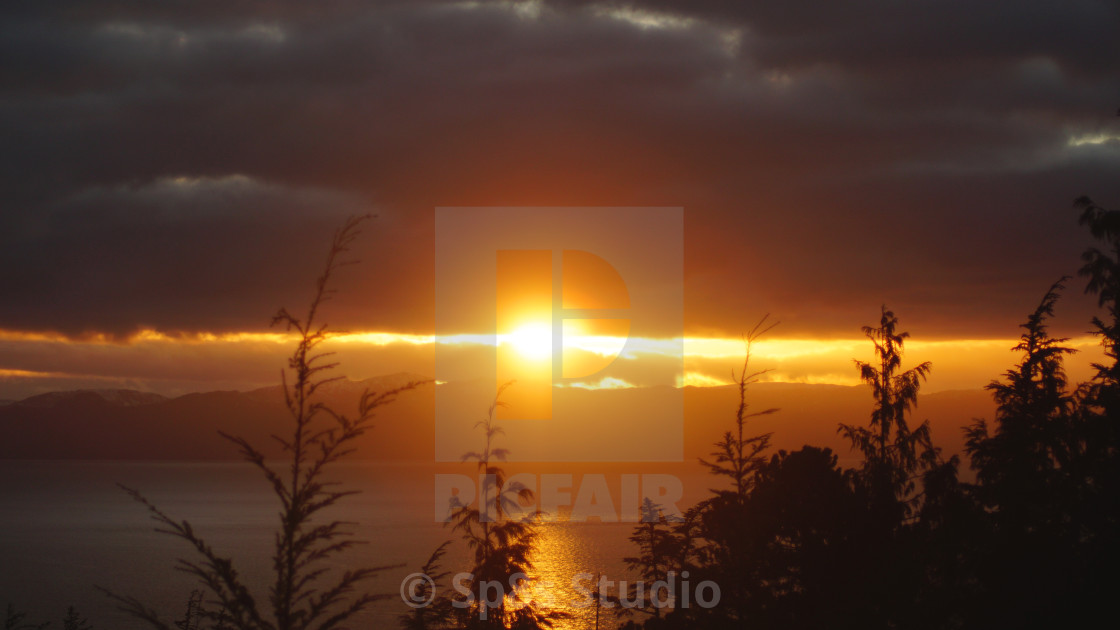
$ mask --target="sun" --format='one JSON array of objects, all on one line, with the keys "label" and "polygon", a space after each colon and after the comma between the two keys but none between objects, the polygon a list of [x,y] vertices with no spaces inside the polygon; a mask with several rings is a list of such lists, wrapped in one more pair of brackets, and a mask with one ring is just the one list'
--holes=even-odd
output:
[{"label": "sun", "polygon": [[553,346],[552,331],[551,327],[543,323],[529,323],[521,326],[514,330],[508,337],[508,341],[519,354],[526,359],[539,360],[551,357]]}]

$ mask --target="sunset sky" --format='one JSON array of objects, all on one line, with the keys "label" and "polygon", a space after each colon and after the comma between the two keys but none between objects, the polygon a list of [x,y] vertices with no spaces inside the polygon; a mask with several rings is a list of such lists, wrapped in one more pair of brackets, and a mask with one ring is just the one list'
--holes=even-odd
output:
[{"label": "sunset sky", "polygon": [[[350,213],[376,213],[353,249],[361,264],[346,268],[326,317],[351,335],[334,342],[354,379],[399,371],[433,374],[435,207],[682,207],[686,385],[723,384],[741,355],[739,336],[767,312],[780,321],[756,355],[775,380],[855,384],[851,358],[870,358],[858,327],[878,322],[880,304],[888,304],[913,336],[907,360],[935,362],[930,390],[980,387],[1010,366],[1017,327],[1058,277],[1075,274],[1090,239],[1071,203],[1085,193],[1107,208],[1120,208],[1120,5],[1105,1],[765,2],[129,2],[7,3],[0,10],[0,399],[75,387],[129,387],[168,393],[261,386],[275,381],[291,340],[267,325],[276,308],[306,304],[333,229]],[[1058,307],[1055,329],[1081,350],[1073,375],[1084,379],[1095,342],[1087,333],[1094,306],[1075,277]]]}]

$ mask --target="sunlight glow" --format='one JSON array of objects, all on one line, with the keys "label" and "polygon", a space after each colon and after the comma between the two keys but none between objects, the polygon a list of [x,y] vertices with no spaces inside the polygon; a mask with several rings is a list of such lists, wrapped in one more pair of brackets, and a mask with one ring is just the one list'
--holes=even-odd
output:
[{"label": "sunlight glow", "polygon": [[[823,355],[838,352],[861,352],[866,344],[866,339],[837,339],[827,340],[805,339],[773,339],[759,341],[753,344],[752,351],[755,357],[763,357],[771,359],[786,359],[801,357]],[[742,357],[745,349],[744,341],[740,339],[714,338],[684,338],[685,356],[701,356],[711,358],[729,358]]]},{"label": "sunlight glow", "polygon": [[1071,137],[1068,141],[1068,146],[1100,145],[1112,142],[1120,142],[1120,135],[1112,135],[1104,133],[1097,133],[1093,134],[1087,134],[1075,137]]},{"label": "sunlight glow", "polygon": [[635,388],[636,386],[622,379],[611,377],[605,377],[596,382],[592,383],[584,382],[576,382],[566,385],[568,387],[593,390],[600,389],[626,389]]},{"label": "sunlight glow", "polygon": [[618,337],[587,335],[575,335],[571,336],[565,335],[563,342],[565,348],[577,349],[605,357],[611,357],[620,356],[628,341],[628,338]]},{"label": "sunlight glow", "polygon": [[70,374],[58,372],[44,372],[16,369],[8,369],[0,368],[0,379],[13,378],[54,378],[75,376]]},{"label": "sunlight glow", "polygon": [[[184,358],[184,366],[211,356],[223,361],[255,361],[264,356],[284,352],[297,337],[286,331],[183,332],[146,329],[125,336],[93,331],[72,336],[50,331],[0,330],[0,341],[12,350],[6,363],[0,367],[0,378],[14,381],[40,379],[45,375],[76,380],[79,375],[57,373],[59,362],[20,360],[43,352],[50,357],[74,356],[84,375],[113,374],[112,378],[124,379],[136,365],[151,365],[151,356]],[[745,347],[741,339],[706,337],[666,339],[588,334],[592,330],[575,325],[564,333],[564,386],[597,389],[674,385],[678,387],[717,387],[733,383],[741,369]],[[527,384],[533,374],[551,382],[554,346],[553,331],[546,319],[534,318],[515,322],[508,335],[467,333],[441,336],[380,331],[352,331],[331,335],[327,345],[344,344],[350,349],[376,352],[388,362],[404,356],[415,362],[409,369],[423,374],[425,355],[436,343],[469,353],[502,348],[512,358],[510,378]],[[769,370],[760,376],[760,381],[851,386],[860,383],[851,361],[871,359],[871,346],[868,340],[854,337],[843,339],[774,338],[761,340],[752,347],[752,369]],[[983,387],[1021,359],[1012,349],[1018,339],[981,339],[911,340],[906,343],[906,363],[932,360],[934,367],[927,391]],[[1092,378],[1091,362],[1101,360],[1100,340],[1090,335],[1075,336],[1063,344],[1078,351],[1067,360],[1067,370],[1074,381]],[[649,365],[682,364],[684,373],[671,383],[653,382]],[[359,372],[371,376],[391,372],[371,354],[358,354]],[[569,359],[593,363],[601,357],[612,371],[567,371]],[[185,379],[194,380],[193,371]]]},{"label": "sunlight glow", "polygon": [[552,330],[546,323],[531,323],[522,325],[516,329],[509,335],[502,338],[501,343],[510,343],[523,358],[534,360],[542,360],[551,356],[553,343]]},{"label": "sunlight glow", "polygon": [[592,13],[597,17],[603,17],[622,22],[642,30],[680,30],[689,28],[698,23],[696,19],[668,13],[647,10],[626,6],[612,5],[608,6],[593,6]]},{"label": "sunlight glow", "polygon": [[732,381],[721,379],[698,372],[686,371],[678,383],[677,387],[717,387],[730,385]]},{"label": "sunlight glow", "polygon": [[381,346],[385,346],[393,344],[424,345],[432,344],[434,340],[433,335],[420,335],[380,332],[360,332],[358,333],[345,333],[337,336],[332,339],[344,343],[360,343]]}]

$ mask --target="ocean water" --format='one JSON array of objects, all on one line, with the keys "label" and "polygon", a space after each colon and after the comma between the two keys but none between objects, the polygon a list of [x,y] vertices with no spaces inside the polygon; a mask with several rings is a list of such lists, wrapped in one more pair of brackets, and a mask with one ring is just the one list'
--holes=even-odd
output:
[{"label": "ocean water", "polygon": [[[157,532],[145,508],[130,498],[117,484],[136,488],[172,518],[188,520],[219,554],[230,557],[264,609],[271,566],[272,534],[277,523],[278,503],[258,471],[243,463],[4,462],[0,462],[0,607],[10,602],[28,614],[28,621],[49,621],[58,628],[68,605],[74,605],[98,630],[146,627],[120,611],[96,586],[137,598],[165,615],[167,622],[181,617],[195,581],[174,568],[177,557],[193,558],[185,542]],[[329,516],[355,523],[356,538],[369,541],[336,558],[336,568],[399,565],[381,571],[367,587],[388,597],[350,625],[355,628],[397,628],[397,616],[408,611],[398,595],[402,578],[418,569],[443,540],[456,539],[442,563],[453,574],[468,568],[466,547],[449,528],[433,521],[432,473],[420,465],[357,463],[337,465],[332,476],[360,494],[344,499]],[[621,558],[635,553],[628,539],[633,524],[587,522],[542,524],[534,571],[536,600],[573,615],[558,628],[594,628],[594,608],[572,605],[584,600],[572,582],[579,574],[603,573],[613,579],[629,579]],[[612,628],[619,622],[605,610],[599,627]]]}]

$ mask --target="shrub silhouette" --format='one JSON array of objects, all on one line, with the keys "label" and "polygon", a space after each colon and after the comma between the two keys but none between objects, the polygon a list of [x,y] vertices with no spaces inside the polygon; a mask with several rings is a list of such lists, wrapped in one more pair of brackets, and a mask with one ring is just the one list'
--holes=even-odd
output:
[{"label": "shrub silhouette", "polygon": [[639,580],[627,584],[627,591],[618,595],[621,605],[617,612],[626,616],[634,611],[641,611],[658,618],[667,611],[673,593],[666,592],[662,589],[655,593],[651,585],[667,582],[668,574],[674,569],[679,546],[669,522],[660,505],[647,496],[640,505],[640,520],[628,540],[638,548],[638,555],[622,558],[629,570],[638,575]]},{"label": "shrub silhouette", "polygon": [[[683,571],[691,569],[687,556],[694,551],[700,571],[692,571],[697,584],[702,576],[717,582],[725,594],[723,606],[717,611],[728,623],[745,622],[751,615],[746,606],[759,587],[757,555],[744,529],[750,521],[750,511],[747,504],[759,470],[765,463],[765,453],[769,448],[771,434],[749,435],[745,431],[750,420],[779,412],[775,407],[755,412],[750,411],[749,390],[769,369],[751,371],[752,350],[755,343],[778,323],[769,323],[767,314],[744,337],[744,361],[737,381],[738,399],[734,429],[726,432],[711,455],[714,461],[700,460],[711,475],[731,481],[731,488],[712,489],[712,496],[698,506],[698,514],[686,513],[686,521],[678,526],[678,556],[686,556],[677,570]],[[698,519],[699,531],[695,536],[687,525]],[[682,548],[686,541],[691,549]]]},{"label": "shrub silhouette", "polygon": [[[660,515],[635,528],[631,541],[638,545],[639,555],[623,559],[648,582],[688,572],[689,586],[680,579],[671,606],[656,608],[648,593],[642,598],[631,588],[627,604],[650,614],[640,626],[648,630],[675,628],[793,628],[858,627],[862,628],[951,627],[948,610],[936,607],[961,582],[953,581],[956,555],[945,561],[925,549],[932,540],[943,550],[952,545],[940,539],[955,528],[959,505],[969,503],[957,476],[957,459],[941,460],[931,442],[927,422],[911,431],[907,418],[929,364],[901,371],[901,346],[907,334],[897,331],[897,317],[884,307],[879,328],[864,327],[878,352],[879,364],[856,363],[875,396],[870,427],[841,427],[865,459],[857,470],[842,470],[832,450],[810,446],[765,457],[770,435],[748,436],[747,419],[777,411],[750,412],[747,391],[766,371],[750,371],[752,343],[771,328],[765,318],[747,334],[744,366],[737,379],[739,398],[734,427],[717,444],[711,461],[701,460],[711,474],[729,481],[671,525]],[[704,581],[717,583],[722,594],[715,608],[698,607],[697,585]]]},{"label": "shrub silhouette", "polygon": [[[526,598],[527,584],[516,579],[518,575],[529,576],[532,569],[532,555],[538,535],[534,521],[538,513],[529,514],[519,519],[512,518],[525,505],[533,501],[534,492],[520,483],[508,481],[505,471],[493,462],[506,460],[508,450],[495,446],[495,438],[504,432],[495,422],[496,409],[505,404],[500,399],[503,392],[514,383],[510,382],[500,386],[485,418],[476,423],[476,428],[482,428],[485,437],[482,451],[464,453],[463,461],[475,461],[482,476],[477,505],[461,505],[453,509],[451,516],[453,531],[459,532],[474,556],[467,587],[471,594],[467,602],[459,602],[460,628],[512,628],[527,630],[552,627],[556,620],[568,617],[566,613],[543,609],[535,602]],[[490,601],[487,586],[492,584],[500,585],[505,596],[496,601]]]},{"label": "shrub silhouette", "polygon": [[[336,577],[328,576],[327,562],[357,543],[351,532],[352,523],[321,520],[323,511],[355,491],[340,490],[325,475],[329,466],[353,450],[352,443],[370,428],[375,411],[418,383],[379,393],[365,391],[360,398],[356,415],[351,418],[315,400],[315,393],[325,384],[344,377],[324,375],[338,365],[324,360],[332,354],[318,349],[331,335],[327,325],[319,321],[319,309],[335,293],[329,283],[339,268],[351,262],[342,260],[367,217],[351,217],[336,231],[306,316],[300,320],[283,307],[272,320],[297,334],[299,341],[282,374],[284,398],[291,422],[288,436],[275,436],[287,458],[287,469],[277,469],[267,463],[263,452],[243,438],[223,433],[223,437],[236,445],[243,459],[253,464],[265,477],[280,504],[280,523],[274,539],[273,576],[266,609],[259,604],[229,558],[219,555],[186,520],[175,520],[143,497],[137,489],[123,488],[137,501],[147,508],[159,531],[181,539],[195,549],[195,560],[180,559],[177,568],[197,578],[209,598],[207,605],[188,606],[187,623],[209,622],[212,626],[249,630],[329,630],[339,626],[382,596],[357,591],[361,583],[385,567],[350,569]],[[160,630],[172,630],[156,612],[137,599],[101,589],[118,602],[122,610]]]},{"label": "shrub silhouette", "polygon": [[450,575],[449,571],[444,571],[439,563],[452,541],[445,541],[436,548],[425,563],[419,568],[419,572],[430,578],[431,582],[422,581],[418,585],[416,596],[418,602],[428,602],[428,604],[415,607],[408,613],[403,614],[398,617],[401,627],[406,630],[428,630],[448,627],[454,619],[453,601],[446,593],[439,590],[438,584]]},{"label": "shrub silhouette", "polygon": [[73,606],[69,606],[66,614],[63,620],[63,630],[92,630],[92,627],[86,619],[80,615]]},{"label": "shrub silhouette", "polygon": [[8,603],[5,610],[3,630],[42,630],[48,626],[49,622],[40,623],[38,624],[26,622],[26,613],[17,611],[13,605]]},{"label": "shrub silhouette", "polygon": [[713,475],[727,477],[735,484],[731,491],[721,490],[716,493],[726,498],[744,499],[750,489],[753,476],[764,460],[762,454],[768,449],[772,435],[768,433],[756,436],[745,436],[744,429],[750,419],[775,413],[779,410],[772,408],[756,412],[750,412],[747,396],[748,388],[770,370],[749,372],[752,346],[760,337],[776,326],[778,322],[767,324],[768,315],[762,318],[744,337],[745,350],[743,365],[737,383],[739,398],[734,431],[728,430],[716,445],[717,450],[711,454],[712,462],[701,459],[700,463]]}]

